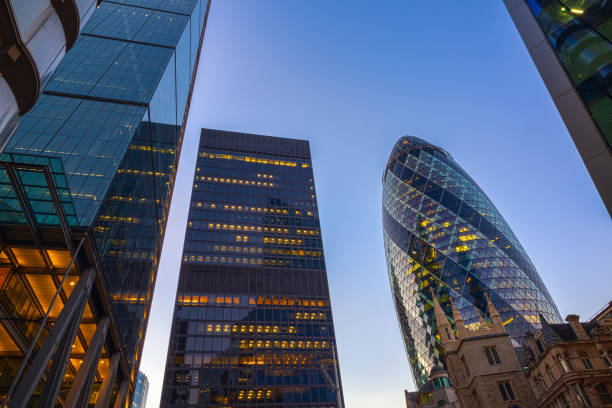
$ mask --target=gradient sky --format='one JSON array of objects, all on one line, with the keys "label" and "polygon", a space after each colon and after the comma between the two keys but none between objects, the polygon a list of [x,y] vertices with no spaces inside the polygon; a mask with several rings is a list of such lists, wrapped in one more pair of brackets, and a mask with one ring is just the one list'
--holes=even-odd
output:
[{"label": "gradient sky", "polygon": [[213,0],[197,77],[141,366],[150,381],[148,407],[157,407],[159,402],[199,134],[202,127],[310,140],[346,405],[350,408],[404,407],[403,388],[414,389],[395,314],[384,259],[381,224],[381,176],[391,148],[399,137],[410,133],[448,150],[492,199],[530,256],[563,316],[574,312],[586,319],[611,299],[610,286],[611,220],[508,14],[501,1],[363,1]]}]

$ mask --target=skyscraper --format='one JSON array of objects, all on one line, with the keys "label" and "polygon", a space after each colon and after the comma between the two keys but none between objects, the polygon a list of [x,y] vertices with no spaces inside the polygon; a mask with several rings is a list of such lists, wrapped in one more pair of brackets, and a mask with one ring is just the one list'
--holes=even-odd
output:
[{"label": "skyscraper", "polygon": [[612,30],[612,15],[609,2],[602,0],[529,0],[504,0],[505,4],[550,94],[610,214],[612,215]]},{"label": "skyscraper", "polygon": [[486,292],[500,314],[508,333],[515,339],[520,340],[526,331],[538,326],[542,315],[550,322],[561,322],[558,310],[526,253],[501,215],[486,195],[473,180],[446,151],[423,140],[412,136],[403,136],[395,145],[390,155],[383,177],[383,225],[385,253],[393,297],[408,357],[416,384],[420,386],[425,382],[432,366],[442,365],[440,341],[436,336],[436,324],[430,288],[436,293],[447,316],[451,317],[449,295],[453,297],[468,326],[479,324],[480,315],[487,312]]},{"label": "skyscraper", "polygon": [[146,408],[146,404],[148,392],[149,384],[147,377],[144,373],[138,371],[138,375],[135,387],[134,395],[131,408]]},{"label": "skyscraper", "polygon": [[338,407],[342,397],[335,354],[334,331],[309,146],[307,141],[203,129],[200,141],[167,360],[161,407],[190,406]]},{"label": "skyscraper", "polygon": [[[99,400],[106,404],[115,397],[117,403],[133,394],[147,323],[170,199],[209,5],[208,0],[126,0],[101,2],[73,46],[46,85],[37,103],[23,119],[0,160],[0,225],[2,245],[0,256],[0,396],[10,399],[11,407],[23,407],[34,396],[50,407],[57,401],[66,406]],[[39,381],[44,382],[42,395],[34,391]]]}]

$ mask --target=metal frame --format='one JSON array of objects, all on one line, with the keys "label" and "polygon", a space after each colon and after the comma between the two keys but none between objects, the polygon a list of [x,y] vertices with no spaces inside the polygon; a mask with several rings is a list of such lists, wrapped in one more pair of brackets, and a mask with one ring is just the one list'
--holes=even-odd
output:
[{"label": "metal frame", "polygon": [[[0,167],[5,169],[26,220],[27,234],[23,226],[10,224],[0,225],[0,247],[6,254],[13,265],[20,265],[4,235],[11,234],[23,238],[25,232],[46,264],[45,268],[25,268],[37,274],[50,274],[58,287],[46,311],[37,306],[44,314],[35,337],[24,356],[21,366],[1,407],[26,407],[41,379],[45,382],[41,399],[41,407],[46,408],[55,406],[57,397],[78,331],[86,304],[90,305],[95,316],[99,316],[96,331],[87,348],[83,363],[79,369],[72,388],[63,406],[87,407],[99,360],[104,346],[109,353],[113,353],[114,368],[109,378],[105,378],[107,393],[99,393],[106,408],[110,402],[114,381],[121,370],[120,388],[126,391],[115,399],[118,404],[123,402],[131,384],[127,361],[120,346],[118,326],[112,316],[111,300],[101,269],[99,257],[90,231],[80,229],[76,234],[71,228],[65,215],[60,197],[53,180],[53,175],[48,166],[42,165],[0,161]],[[59,227],[41,227],[37,222],[18,171],[27,171],[43,173],[59,220]],[[71,260],[61,280],[54,277],[54,268],[45,251],[45,234],[56,236],[59,231],[71,256]],[[59,295],[65,302],[62,311],[51,327],[48,335],[38,351],[33,353],[44,327],[49,329],[48,319],[52,308]],[[69,273],[77,264],[83,272],[67,300],[61,291]],[[70,397],[75,387],[79,391],[75,397]],[[20,330],[16,327],[10,333],[20,334]],[[75,239],[79,239],[78,246],[74,245]],[[5,316],[10,321],[11,317],[2,311]],[[30,364],[26,372],[22,375],[28,363]],[[20,348],[25,351],[23,341]],[[20,273],[24,268],[18,267]],[[47,370],[50,361],[51,369]]]},{"label": "metal frame", "polygon": [[527,49],[540,74],[559,113],[589,173],[608,212],[612,217],[612,151],[591,114],[578,93],[574,84],[545,35],[535,16],[524,0],[503,0],[506,7]]}]

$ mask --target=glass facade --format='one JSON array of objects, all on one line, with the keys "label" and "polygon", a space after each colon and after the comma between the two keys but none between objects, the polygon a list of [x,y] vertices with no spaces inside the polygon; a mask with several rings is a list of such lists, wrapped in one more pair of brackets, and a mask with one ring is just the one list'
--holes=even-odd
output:
[{"label": "glass facade", "polygon": [[202,129],[168,354],[161,406],[240,407],[337,407],[337,395],[327,383],[321,365],[335,382],[339,383],[334,364],[334,331],[309,146],[307,141]]},{"label": "glass facade", "polygon": [[526,253],[501,215],[487,196],[447,152],[416,137],[406,136],[400,139],[393,148],[383,176],[383,224],[385,253],[392,292],[408,357],[416,384],[420,386],[424,384],[432,367],[443,363],[430,290],[433,289],[451,322],[450,295],[469,326],[480,324],[479,315],[486,315],[487,304],[484,296],[486,292],[499,312],[509,334],[519,340],[527,331],[539,326],[540,314],[550,322],[561,322],[557,308]]},{"label": "glass facade", "polygon": [[[120,342],[134,381],[144,337],[171,193],[184,125],[209,4],[208,0],[126,0],[122,1],[102,1],[83,29],[81,35],[47,83],[40,98],[31,111],[24,116],[1,160],[22,160],[39,164],[50,163],[68,220],[72,226],[92,231],[120,336]],[[21,177],[38,222],[42,225],[58,226],[49,193],[42,183],[24,173]],[[6,174],[0,172],[0,221],[24,223],[21,210],[9,185]]]},{"label": "glass facade", "polygon": [[609,149],[612,149],[612,17],[608,0],[529,0],[525,2],[536,18],[543,32],[573,83],[577,91],[603,135]]},{"label": "glass facade", "polygon": [[138,375],[135,387],[134,396],[132,402],[132,408],[146,408],[146,404],[148,392],[149,384],[147,377],[142,372],[138,372]]}]

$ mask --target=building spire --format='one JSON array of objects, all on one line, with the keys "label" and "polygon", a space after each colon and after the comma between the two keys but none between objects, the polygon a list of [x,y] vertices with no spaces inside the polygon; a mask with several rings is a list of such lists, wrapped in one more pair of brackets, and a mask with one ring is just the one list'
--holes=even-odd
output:
[{"label": "building spire", "polygon": [[480,328],[482,328],[487,327],[486,323],[484,319],[480,310],[478,309],[477,308],[478,319],[480,324]]},{"label": "building spire", "polygon": [[462,316],[456,307],[454,300],[451,295],[450,300],[452,311],[453,318],[459,337],[463,337],[465,333],[465,324],[464,320]]},{"label": "building spire", "polygon": [[503,327],[503,325],[500,314],[499,313],[489,298],[488,294],[485,291],[484,295],[485,297],[487,302],[487,306],[490,318],[493,326],[502,327]]},{"label": "building spire", "polygon": [[436,321],[436,325],[438,333],[443,344],[449,341],[455,340],[453,331],[449,321],[440,305],[434,292],[430,286],[430,290],[432,297]]}]

